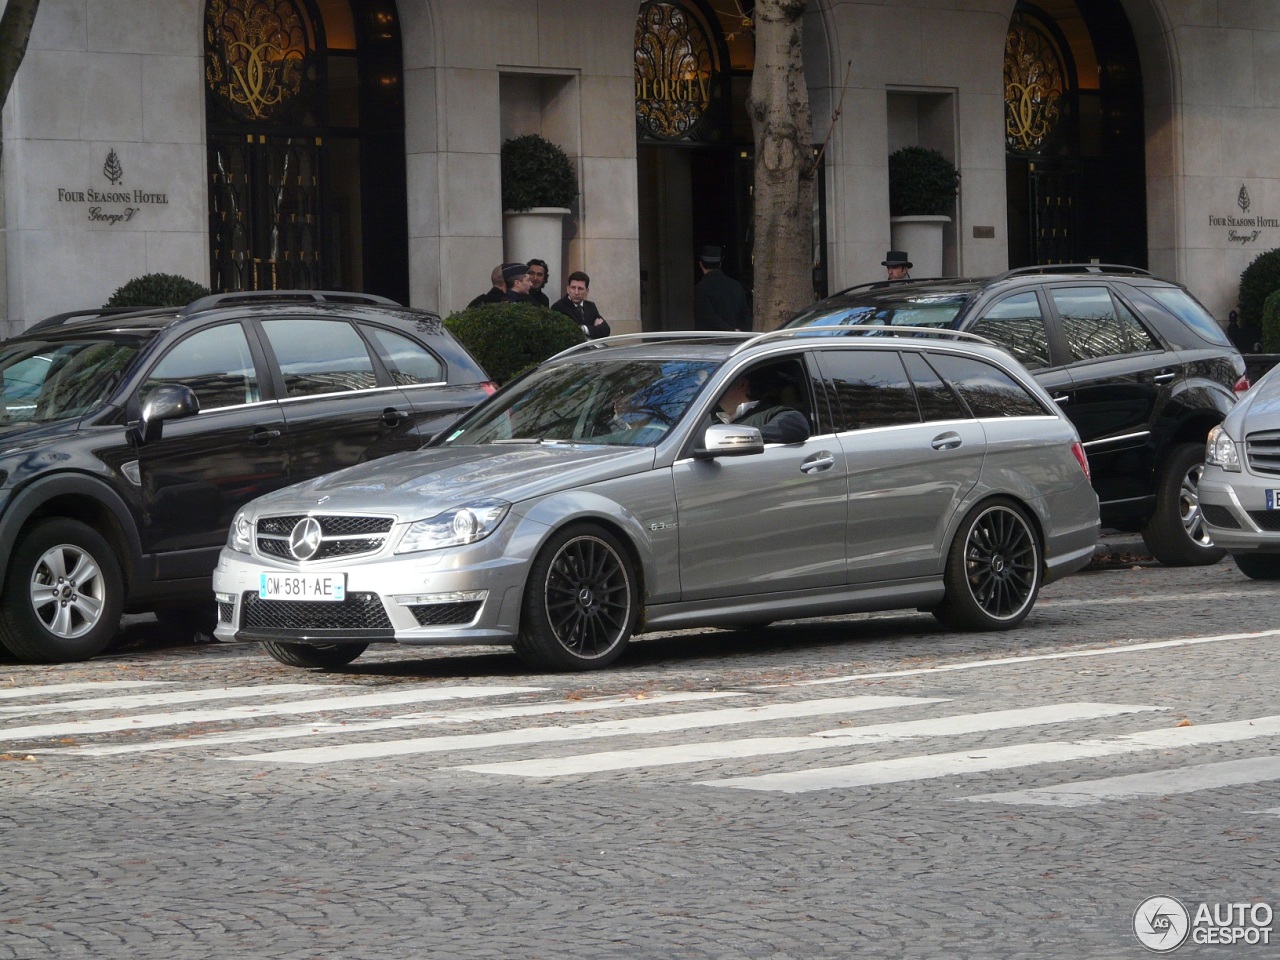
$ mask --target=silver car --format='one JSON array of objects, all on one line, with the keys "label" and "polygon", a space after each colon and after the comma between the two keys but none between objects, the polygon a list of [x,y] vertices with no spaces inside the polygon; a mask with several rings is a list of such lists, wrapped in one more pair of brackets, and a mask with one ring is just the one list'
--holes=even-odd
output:
[{"label": "silver car", "polygon": [[640,334],[584,343],[547,361],[476,408],[425,449],[347,469],[261,497],[236,516],[214,577],[221,641],[258,640],[280,662],[305,667],[340,667],[380,640],[410,645],[507,644],[536,667],[564,670],[600,669],[617,659],[637,632],[710,625],[749,627],[777,620],[916,607],[959,629],[1010,629],[1027,617],[1042,585],[1079,569],[1091,559],[1099,529],[1098,506],[1077,432],[1031,375],[1005,352],[970,334],[863,328],[863,335],[834,338],[796,329],[764,334]]},{"label": "silver car", "polygon": [[1221,424],[1213,428],[1208,435],[1204,467],[1200,482],[1200,509],[1212,541],[1230,553],[1241,571],[1251,578],[1267,580],[1280,579],[1280,367],[1274,368],[1243,396]]}]

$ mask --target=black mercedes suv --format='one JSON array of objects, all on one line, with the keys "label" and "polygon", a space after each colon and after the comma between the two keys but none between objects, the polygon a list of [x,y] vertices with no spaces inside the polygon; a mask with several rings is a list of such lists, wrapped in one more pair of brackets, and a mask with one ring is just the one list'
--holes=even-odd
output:
[{"label": "black mercedes suv", "polygon": [[1213,564],[1224,555],[1206,534],[1197,496],[1206,436],[1248,387],[1243,359],[1211,315],[1181,286],[1132,267],[1088,264],[1023,267],[988,278],[884,281],[842,291],[798,313],[786,326],[882,325],[947,328],[972,332],[1004,346],[1034,374],[1076,426],[1087,452],[1104,526],[1123,531],[1140,531],[1150,552],[1165,565]]},{"label": "black mercedes suv", "polygon": [[0,344],[0,645],[22,662],[63,662],[89,658],[108,646],[122,613],[154,610],[161,619],[212,629],[215,617],[210,577],[236,509],[261,494],[300,480],[421,445],[494,390],[487,374],[434,316],[375,296],[338,292],[280,291],[214,295],[182,307],[122,312],[99,310],[55,316]]}]

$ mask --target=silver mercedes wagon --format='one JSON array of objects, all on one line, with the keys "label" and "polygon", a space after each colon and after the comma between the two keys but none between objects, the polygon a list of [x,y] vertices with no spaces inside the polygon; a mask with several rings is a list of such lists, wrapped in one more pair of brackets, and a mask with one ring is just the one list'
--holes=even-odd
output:
[{"label": "silver mercedes wagon", "polygon": [[636,633],[707,625],[742,626],[871,610],[917,608],[958,629],[1011,629],[1028,615],[1042,586],[1087,564],[1099,531],[1098,506],[1077,432],[1034,379],[1009,353],[971,334],[869,326],[856,336],[831,337],[805,329],[759,334],[662,333],[621,336],[582,344],[548,360],[486,400],[425,447],[301,483],[254,500],[236,515],[214,576],[220,641],[259,641],[277,661],[303,667],[341,667],[374,643],[511,645],[532,666],[558,670],[600,669],[618,659]]}]

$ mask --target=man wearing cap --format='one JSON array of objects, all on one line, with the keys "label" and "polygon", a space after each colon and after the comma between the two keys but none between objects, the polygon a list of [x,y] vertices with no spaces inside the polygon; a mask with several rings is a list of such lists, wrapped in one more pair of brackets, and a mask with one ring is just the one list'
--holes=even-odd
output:
[{"label": "man wearing cap", "polygon": [[476,297],[468,303],[468,309],[491,303],[500,303],[505,301],[506,287],[503,278],[503,263],[493,267],[491,274],[491,289],[486,293]]},{"label": "man wearing cap", "polygon": [[892,281],[910,278],[909,271],[913,265],[905,251],[889,250],[881,265],[887,268],[887,279]]},{"label": "man wearing cap", "polygon": [[529,291],[531,287],[531,281],[526,264],[516,262],[503,264],[503,279],[506,285],[505,301],[513,303],[530,303]]},{"label": "man wearing cap", "polygon": [[702,277],[695,285],[694,300],[694,320],[696,329],[712,331],[749,331],[753,328],[750,304],[744,288],[740,283],[724,274],[720,268],[723,257],[723,250],[717,246],[702,246],[697,254]]}]

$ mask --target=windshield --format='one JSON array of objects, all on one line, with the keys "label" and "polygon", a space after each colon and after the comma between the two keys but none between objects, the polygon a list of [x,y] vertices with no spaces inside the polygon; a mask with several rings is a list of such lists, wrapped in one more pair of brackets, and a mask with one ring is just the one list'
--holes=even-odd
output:
[{"label": "windshield", "polygon": [[444,445],[551,441],[574,442],[618,446],[655,446],[682,417],[720,362],[715,360],[683,360],[633,359],[563,363],[540,368],[497,396],[465,420],[445,440]]},{"label": "windshield", "polygon": [[894,297],[886,296],[858,304],[843,303],[819,305],[789,321],[788,326],[834,326],[879,325],[950,328],[972,294],[952,292],[920,293]]},{"label": "windshield", "polygon": [[97,335],[80,339],[24,340],[0,344],[0,376],[4,381],[0,396],[0,423],[45,422],[84,415],[105,401],[137,356],[140,345],[137,338],[114,335]]}]

